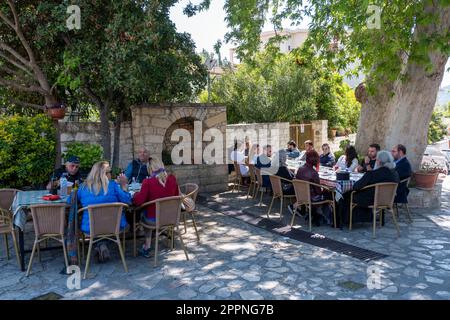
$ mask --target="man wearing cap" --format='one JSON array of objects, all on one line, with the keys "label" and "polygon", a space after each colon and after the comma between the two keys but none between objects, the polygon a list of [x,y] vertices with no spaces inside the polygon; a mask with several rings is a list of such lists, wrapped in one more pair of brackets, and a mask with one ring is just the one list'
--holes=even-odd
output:
[{"label": "man wearing cap", "polygon": [[59,185],[59,180],[64,173],[66,173],[66,176],[68,181],[73,183],[78,180],[79,181],[81,181],[81,176],[79,171],[80,161],[79,157],[75,156],[70,156],[64,166],[54,171],[53,175],[51,176],[51,180],[48,184],[47,186],[47,190],[53,189],[52,188],[52,181],[56,181],[56,185],[55,187]]},{"label": "man wearing cap", "polygon": [[129,164],[126,170],[125,171],[125,175],[131,182],[134,177],[138,183],[142,183],[143,180],[149,175],[148,171],[147,166],[149,162],[149,153],[147,149],[145,148],[140,148],[138,151],[138,158],[133,160]]}]

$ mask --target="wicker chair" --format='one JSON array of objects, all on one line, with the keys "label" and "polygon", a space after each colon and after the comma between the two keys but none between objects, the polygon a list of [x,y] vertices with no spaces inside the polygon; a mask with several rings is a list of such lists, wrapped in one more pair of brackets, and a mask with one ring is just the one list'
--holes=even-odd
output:
[{"label": "wicker chair", "polygon": [[17,260],[20,268],[22,267],[20,258],[18,250],[17,240],[13,222],[13,215],[10,209],[14,200],[16,193],[20,190],[14,189],[0,189],[0,235],[3,234],[4,236],[5,248],[8,261],[10,257],[9,245],[8,240],[8,235],[11,235],[16,255]]},{"label": "wicker chair", "polygon": [[[184,197],[190,197],[194,202],[195,204],[198,195],[199,187],[197,184],[191,183],[187,183],[185,184],[180,186],[180,190],[184,195]],[[187,226],[186,217],[188,214],[191,215],[192,220],[195,231],[197,238],[198,242],[200,239],[195,218],[195,214],[197,213],[197,209],[195,209],[188,212],[189,211],[183,211],[181,212],[183,217],[185,233],[187,232]]]},{"label": "wicker chair", "polygon": [[[295,179],[292,182],[294,187],[296,198],[296,206],[300,207],[304,205],[308,209],[309,219],[309,231],[313,230],[312,229],[312,206],[326,204],[331,204],[333,211],[333,217],[334,227],[337,228],[336,219],[336,215],[335,200],[334,191],[330,188],[326,186],[307,181]],[[311,198],[311,186],[315,186],[329,191],[332,196],[332,200],[327,200],[317,201],[313,202]],[[291,222],[291,227],[293,226],[296,214],[296,209],[294,211]]]},{"label": "wicker chair", "polygon": [[88,234],[83,234],[83,239],[89,239],[89,245],[87,258],[84,275],[84,280],[86,278],[89,267],[93,244],[102,240],[109,240],[117,244],[122,262],[125,272],[129,272],[128,271],[124,255],[124,247],[122,247],[120,240],[120,225],[123,209],[128,207],[128,205],[120,202],[113,203],[109,203],[94,205],[90,205],[84,208],[79,209],[79,214],[85,210],[88,210],[89,217],[90,233]]},{"label": "wicker chair", "polygon": [[68,261],[64,233],[66,225],[66,206],[63,202],[58,204],[47,204],[30,206],[31,213],[33,220],[35,235],[35,239],[26,275],[29,276],[32,266],[34,255],[37,249],[39,254],[39,246],[41,242],[50,239],[54,239],[62,244],[65,264],[68,268]]},{"label": "wicker chair", "polygon": [[234,192],[237,188],[238,193],[240,190],[240,186],[244,186],[242,183],[242,181],[243,177],[249,177],[247,176],[243,176],[241,172],[240,167],[240,165],[235,161],[233,161],[234,168],[235,172],[236,173],[232,191]]},{"label": "wicker chair", "polygon": [[350,199],[350,209],[349,226],[349,230],[353,229],[352,228],[352,223],[353,209],[358,205],[352,201],[355,193],[372,188],[375,188],[374,201],[373,205],[367,207],[372,209],[373,215],[373,238],[375,238],[376,226],[376,216],[379,211],[380,213],[380,227],[382,223],[382,218],[383,210],[387,210],[391,211],[394,223],[396,227],[398,236],[400,235],[399,226],[398,226],[394,210],[394,201],[398,184],[390,182],[380,183],[369,185],[357,191],[352,191]]},{"label": "wicker chair", "polygon": [[247,200],[249,196],[252,191],[252,196],[254,199],[257,186],[257,180],[255,172],[255,165],[253,164],[249,164],[248,166],[249,168],[250,184],[248,187],[247,198],[246,198]]},{"label": "wicker chair", "polygon": [[260,193],[259,206],[263,205],[262,204],[262,201],[263,193],[267,191],[267,187],[263,187],[263,179],[261,171],[261,169],[257,168],[255,168],[256,181],[256,185],[255,196],[259,193],[258,192]]},{"label": "wicker chair", "polygon": [[[396,215],[399,217],[398,213],[399,205],[401,205],[405,207],[409,222],[411,223],[413,222],[408,204],[407,202],[405,203],[394,203],[394,207]],[[399,187],[401,184],[405,184],[407,188],[408,187],[411,179],[410,177],[405,179],[404,179],[399,182]]]},{"label": "wicker chair", "polygon": [[271,211],[273,203],[275,199],[280,199],[280,213],[279,217],[281,221],[282,218],[283,208],[283,200],[286,199],[294,199],[296,195],[285,195],[283,194],[282,183],[281,181],[283,180],[290,183],[291,181],[288,180],[275,175],[271,175],[269,176],[272,187],[273,193],[273,195],[269,208],[267,212],[267,217],[270,219],[269,215]]},{"label": "wicker chair", "polygon": [[174,246],[174,234],[178,235],[183,250],[188,261],[189,259],[179,228],[179,222],[181,214],[181,206],[182,196],[175,196],[169,197],[162,198],[145,203],[135,210],[140,212],[151,204],[156,204],[156,220],[154,224],[150,224],[147,222],[140,221],[136,223],[136,212],[134,215],[133,227],[134,245],[134,255],[136,256],[136,230],[141,227],[150,230],[150,238],[154,229],[156,234],[155,241],[155,249],[154,266],[157,266],[158,260],[158,243],[160,234],[165,231],[172,234],[171,241],[172,239],[172,250]]}]

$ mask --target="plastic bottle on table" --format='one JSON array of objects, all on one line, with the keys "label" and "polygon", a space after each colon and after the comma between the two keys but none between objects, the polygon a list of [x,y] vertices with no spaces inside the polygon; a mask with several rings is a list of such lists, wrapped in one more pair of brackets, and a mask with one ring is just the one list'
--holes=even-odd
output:
[{"label": "plastic bottle on table", "polygon": [[67,196],[68,182],[66,176],[66,174],[64,174],[61,176],[60,183],[60,195],[61,197],[65,197]]}]

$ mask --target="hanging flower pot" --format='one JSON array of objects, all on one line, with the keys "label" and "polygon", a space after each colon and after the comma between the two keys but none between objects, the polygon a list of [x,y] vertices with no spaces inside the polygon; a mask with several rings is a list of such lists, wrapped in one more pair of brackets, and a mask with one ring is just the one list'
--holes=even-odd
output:
[{"label": "hanging flower pot", "polygon": [[368,98],[368,94],[364,83],[360,83],[355,90],[355,97],[358,102],[362,103],[366,102]]},{"label": "hanging flower pot", "polygon": [[52,119],[56,120],[63,119],[65,115],[65,108],[63,104],[57,104],[50,106],[46,106],[47,113]]}]

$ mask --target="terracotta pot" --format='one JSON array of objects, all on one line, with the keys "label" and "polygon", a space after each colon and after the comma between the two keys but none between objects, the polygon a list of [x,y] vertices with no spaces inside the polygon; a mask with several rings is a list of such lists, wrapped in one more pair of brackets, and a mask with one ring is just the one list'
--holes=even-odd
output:
[{"label": "terracotta pot", "polygon": [[434,189],[435,184],[437,180],[439,173],[433,173],[415,172],[414,175],[416,188],[426,190],[430,190]]},{"label": "terracotta pot", "polygon": [[51,108],[47,109],[47,112],[49,116],[53,119],[63,119],[65,115],[65,108],[61,107],[63,108]]}]

